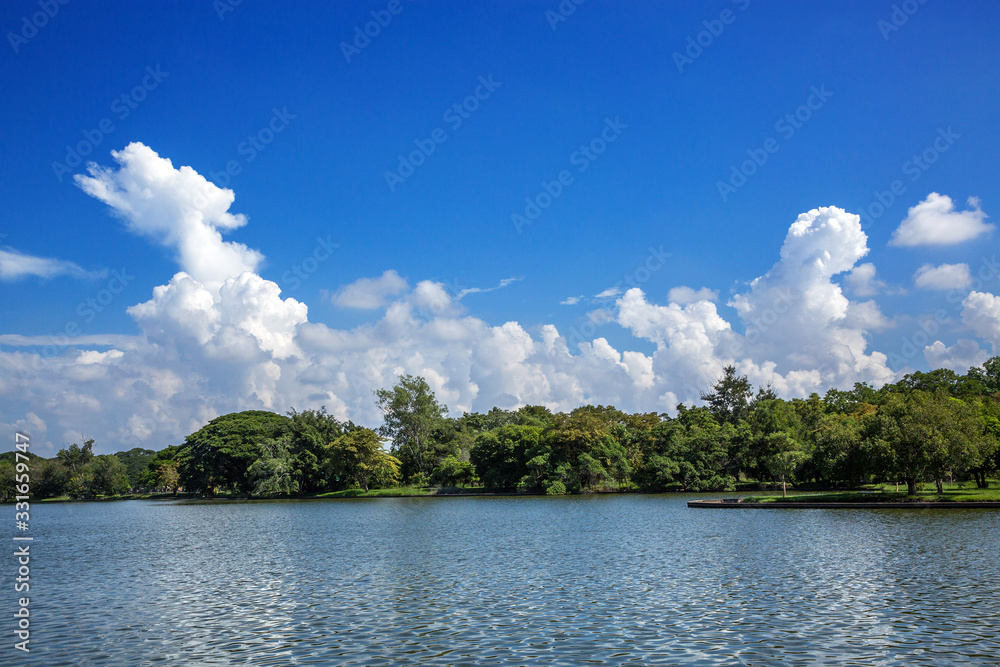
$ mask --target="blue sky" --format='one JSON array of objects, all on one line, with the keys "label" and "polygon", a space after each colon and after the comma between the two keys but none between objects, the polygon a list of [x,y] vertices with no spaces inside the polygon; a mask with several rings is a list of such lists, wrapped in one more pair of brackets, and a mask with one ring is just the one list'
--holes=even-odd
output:
[{"label": "blue sky", "polygon": [[[997,212],[998,6],[991,2],[643,3],[596,2],[374,3],[157,2],[48,5],[34,1],[0,6],[3,151],[0,224],[0,360],[7,378],[0,389],[0,425],[31,430],[51,449],[91,434],[108,452],[129,445],[165,447],[214,415],[237,409],[330,406],[341,416],[377,424],[371,391],[404,372],[426,375],[454,412],[539,402],[560,410],[591,402],[668,412],[730,362],[790,397],[858,381],[885,382],[910,369],[946,365],[962,370],[991,356],[1000,328],[1000,288],[990,267],[997,237],[989,217]],[[229,212],[247,220],[177,231],[170,221],[127,217],[143,188],[112,201],[87,192],[87,163],[94,161],[116,187],[143,182],[165,159],[233,192]],[[226,297],[223,276],[195,272],[234,242],[260,254],[242,260],[261,291]],[[182,180],[146,196],[152,211],[166,211],[191,194]],[[511,220],[546,189],[559,193],[529,226]],[[180,270],[192,276],[202,296],[159,296]],[[422,145],[435,148],[410,173],[399,164]],[[816,208],[804,236],[790,237],[792,222]],[[867,210],[862,241],[849,217]],[[111,155],[141,144],[127,165]],[[199,234],[221,234],[219,244],[198,245]],[[550,324],[567,349],[546,343]],[[893,190],[898,191],[881,211],[877,193]],[[802,268],[818,257],[821,276]],[[353,43],[366,26],[376,36]],[[144,316],[127,309],[147,302]]]}]

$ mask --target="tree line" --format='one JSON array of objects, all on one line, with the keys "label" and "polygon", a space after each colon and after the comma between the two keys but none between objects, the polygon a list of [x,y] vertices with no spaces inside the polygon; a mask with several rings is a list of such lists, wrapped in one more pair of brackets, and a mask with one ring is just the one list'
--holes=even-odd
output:
[{"label": "tree line", "polygon": [[[376,430],[337,419],[323,408],[279,414],[254,410],[219,416],[178,444],[156,452],[139,448],[113,455],[93,455],[93,439],[60,450],[54,459],[32,459],[32,489],[36,497],[92,498],[134,492],[187,492],[205,495],[224,493],[256,497],[310,495],[339,490],[438,485],[444,487],[482,486],[486,491],[558,494],[603,491],[726,491],[766,484],[853,487],[872,482],[902,482],[912,495],[922,483],[935,483],[940,493],[944,479],[971,481],[983,489],[1000,468],[1000,356],[962,375],[946,369],[913,373],[878,390],[862,382],[847,390],[834,389],[802,399],[780,400],[769,387],[755,387],[732,366],[701,396],[704,406],[677,405],[677,414],[627,413],[610,406],[583,406],[566,413],[535,406],[450,417],[423,377],[403,376],[393,388],[376,390],[374,397],[385,418]],[[13,472],[10,457],[0,457],[0,498],[13,497]]]}]

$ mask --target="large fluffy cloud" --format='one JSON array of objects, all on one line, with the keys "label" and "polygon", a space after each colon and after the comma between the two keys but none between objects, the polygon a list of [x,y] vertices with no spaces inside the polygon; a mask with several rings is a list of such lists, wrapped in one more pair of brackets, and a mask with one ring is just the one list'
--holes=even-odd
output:
[{"label": "large fluffy cloud", "polygon": [[131,143],[122,150],[111,152],[118,165],[117,169],[101,167],[92,162],[88,168],[89,176],[77,175],[74,179],[85,192],[109,205],[125,222],[129,229],[174,250],[181,268],[198,281],[217,289],[226,279],[257,268],[262,258],[260,253],[241,244],[223,241],[221,232],[235,229],[247,224],[247,218],[228,211],[235,197],[232,190],[219,188],[188,166],[174,168],[170,160],[159,156],[150,148],[140,143]]},{"label": "large fluffy cloud", "polygon": [[994,226],[984,222],[986,215],[979,207],[977,198],[969,198],[970,211],[956,211],[954,203],[950,197],[933,192],[923,201],[909,209],[907,217],[894,232],[889,245],[904,246],[951,245],[974,239],[992,230]]},{"label": "large fluffy cloud", "polygon": [[132,144],[115,155],[117,170],[94,167],[78,184],[124,219],[128,228],[172,249],[181,269],[146,300],[128,309],[141,335],[80,338],[54,355],[37,351],[44,339],[4,335],[0,355],[0,422],[3,428],[33,428],[54,448],[87,434],[96,438],[103,451],[140,445],[156,448],[177,442],[217,414],[254,407],[275,410],[327,406],[336,416],[374,425],[380,420],[371,390],[392,385],[402,373],[422,375],[453,412],[537,404],[564,411],[586,403],[613,404],[627,410],[673,411],[679,402],[692,402],[733,363],[756,383],[771,383],[780,394],[792,397],[864,380],[877,384],[895,379],[882,353],[868,350],[867,332],[889,325],[873,301],[851,301],[836,282],[856,269],[869,248],[858,217],[832,206],[803,213],[790,227],[776,263],[728,301],[739,319],[729,322],[718,309],[715,290],[676,287],[663,304],[654,302],[639,288],[601,293],[600,322],[630,332],[647,351],[619,349],[605,337],[571,336],[551,324],[489,323],[468,313],[461,298],[475,290],[457,292],[434,280],[410,284],[393,271],[356,281],[336,293],[341,306],[379,309],[372,322],[347,330],[309,321],[305,304],[282,296],[278,286],[255,273],[261,253],[222,240],[221,234],[247,222],[229,210],[234,193],[214,186],[188,167],[177,168],[144,145]]}]

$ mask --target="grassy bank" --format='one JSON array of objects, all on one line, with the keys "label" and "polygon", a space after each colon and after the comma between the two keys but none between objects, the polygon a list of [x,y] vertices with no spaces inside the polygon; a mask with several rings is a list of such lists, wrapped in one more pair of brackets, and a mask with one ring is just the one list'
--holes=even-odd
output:
[{"label": "grassy bank", "polygon": [[859,490],[816,492],[801,492],[791,493],[784,499],[779,492],[753,496],[744,499],[744,502],[831,502],[957,502],[1000,501],[1000,488],[993,482],[989,488],[979,489],[972,482],[960,483],[944,483],[943,493],[938,494],[935,484],[919,486],[916,494],[912,496],[907,495],[905,485],[901,485],[898,492],[895,484],[872,485],[866,486]]}]

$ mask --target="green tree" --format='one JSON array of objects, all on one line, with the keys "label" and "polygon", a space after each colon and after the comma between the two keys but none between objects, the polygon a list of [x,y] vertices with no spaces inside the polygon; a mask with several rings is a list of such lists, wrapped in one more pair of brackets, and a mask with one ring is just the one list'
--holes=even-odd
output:
[{"label": "green tree", "polygon": [[32,489],[34,495],[38,498],[44,498],[59,497],[68,494],[68,487],[72,472],[57,458],[51,459],[36,458],[31,461]]},{"label": "green tree", "polygon": [[378,432],[391,440],[392,452],[402,462],[402,473],[407,479],[416,473],[428,475],[435,466],[438,460],[432,435],[438,421],[444,417],[447,407],[438,402],[424,378],[404,375],[392,389],[380,389],[375,391],[378,406],[383,413],[384,422]]},{"label": "green tree", "polygon": [[80,472],[84,467],[90,463],[93,458],[93,449],[94,439],[90,438],[85,440],[82,447],[75,443],[68,448],[61,449],[57,453],[58,460],[73,474]]},{"label": "green tree", "polygon": [[376,432],[367,428],[357,428],[336,439],[327,449],[326,460],[328,475],[342,488],[356,485],[366,491],[371,487],[379,488],[398,484],[401,464],[397,458],[384,451],[382,446],[384,439]]},{"label": "green tree", "polygon": [[299,490],[299,484],[295,474],[294,460],[291,451],[290,437],[286,434],[276,438],[269,438],[261,444],[262,453],[260,457],[250,465],[247,471],[247,478],[252,487],[252,496],[271,496],[296,494]]},{"label": "green tree", "polygon": [[462,460],[453,455],[449,455],[443,459],[439,465],[433,472],[431,478],[432,482],[444,486],[464,486],[470,482],[475,475],[473,465],[468,461]]},{"label": "green tree", "polygon": [[511,491],[516,489],[522,479],[528,474],[527,461],[527,453],[538,449],[542,432],[541,427],[508,425],[495,430],[482,433],[477,437],[470,453],[470,460],[485,488],[490,491]]},{"label": "green tree", "polygon": [[97,455],[88,466],[92,470],[91,487],[90,492],[91,496],[114,496],[126,494],[130,489],[128,473],[124,464],[115,455]]},{"label": "green tree", "polygon": [[115,456],[124,464],[128,478],[130,488],[137,489],[148,485],[148,470],[149,463],[156,455],[156,451],[137,447],[127,451],[116,452]]},{"label": "green tree", "polygon": [[266,411],[251,410],[217,417],[196,432],[188,436],[177,455],[181,484],[189,491],[213,494],[216,488],[227,489],[242,493],[249,493],[254,490],[255,484],[248,475],[249,467],[265,454],[263,444],[270,439],[280,437],[288,430],[290,418]]}]

